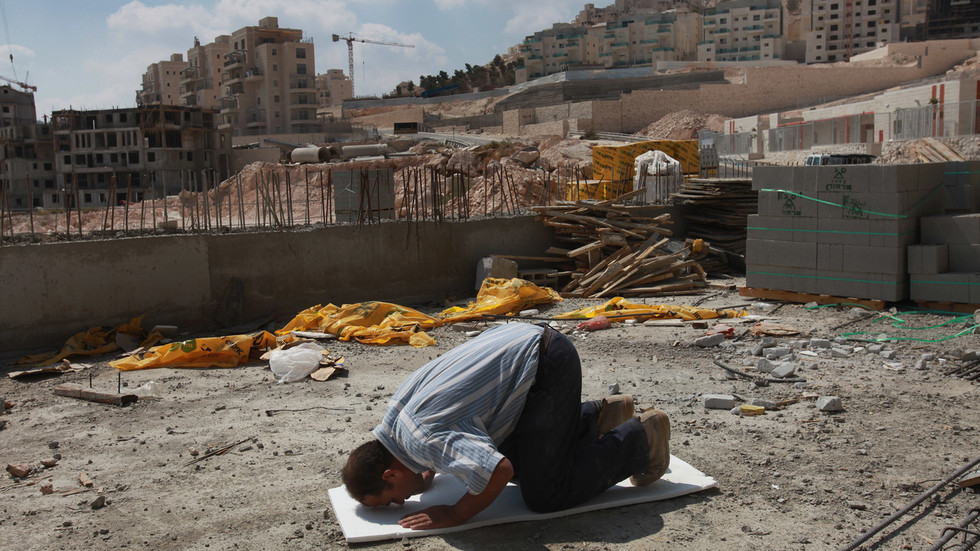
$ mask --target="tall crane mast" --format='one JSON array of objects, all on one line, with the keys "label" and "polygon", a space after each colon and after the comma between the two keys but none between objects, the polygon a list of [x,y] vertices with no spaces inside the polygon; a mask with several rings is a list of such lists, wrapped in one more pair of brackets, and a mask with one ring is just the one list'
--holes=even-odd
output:
[{"label": "tall crane mast", "polygon": [[342,40],[346,42],[348,49],[349,71],[349,75],[351,82],[351,93],[354,94],[354,65],[353,42],[401,47],[410,48],[415,48],[415,45],[378,41],[354,37],[351,32],[346,36],[341,36],[337,34],[332,34],[332,41],[337,42]]}]

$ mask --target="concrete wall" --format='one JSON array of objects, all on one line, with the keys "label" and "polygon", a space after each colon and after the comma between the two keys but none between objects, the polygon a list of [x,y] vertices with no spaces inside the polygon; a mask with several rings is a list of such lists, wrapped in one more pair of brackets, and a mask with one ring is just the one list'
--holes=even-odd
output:
[{"label": "concrete wall", "polygon": [[419,106],[410,106],[383,113],[361,116],[351,113],[351,121],[358,124],[373,125],[382,128],[392,128],[395,122],[414,122],[423,125],[424,109]]},{"label": "concrete wall", "polygon": [[316,304],[338,304],[377,300],[411,304],[435,299],[472,297],[477,260],[490,254],[537,255],[553,244],[553,232],[530,216],[458,223],[389,223],[373,226],[335,226],[308,231],[214,235],[173,236],[0,247],[0,351],[19,351],[60,346],[70,335],[96,325],[116,325],[145,313],[144,325],[175,324],[185,329],[218,330],[212,318],[232,277],[244,280],[244,320],[270,316],[287,317]]},{"label": "concrete wall", "polygon": [[242,170],[245,166],[254,162],[263,162],[278,163],[282,155],[281,149],[277,147],[262,147],[253,149],[238,149],[232,150],[231,159],[231,172],[235,174]]}]

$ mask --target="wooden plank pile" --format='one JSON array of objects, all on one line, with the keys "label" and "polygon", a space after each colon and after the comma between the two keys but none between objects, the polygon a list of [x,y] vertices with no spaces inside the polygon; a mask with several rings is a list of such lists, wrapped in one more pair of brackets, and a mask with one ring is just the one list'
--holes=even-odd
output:
[{"label": "wooden plank pile", "polygon": [[965,159],[962,154],[943,142],[933,137],[925,137],[914,144],[916,155],[921,162],[951,162],[964,161]]},{"label": "wooden plank pile", "polygon": [[728,258],[717,265],[702,264],[707,271],[729,271],[726,262],[737,271],[744,270],[744,260],[748,215],[758,211],[758,192],[751,188],[752,180],[750,176],[746,178],[690,178],[686,180],[679,191],[670,195],[674,204],[682,205],[688,225],[688,235],[710,241],[713,246],[728,253]]},{"label": "wooden plank pile", "polygon": [[695,293],[706,287],[705,273],[697,260],[707,256],[708,247],[700,241],[681,242],[670,238],[672,232],[666,228],[671,222],[669,213],[650,216],[651,207],[628,206],[617,202],[633,194],[628,194],[615,200],[596,203],[577,202],[555,206],[532,207],[547,225],[555,228],[557,240],[569,244],[569,248],[551,247],[547,252],[549,260],[559,262],[572,268],[557,275],[570,277],[570,282],[559,291],[564,297],[597,297],[684,294]]}]

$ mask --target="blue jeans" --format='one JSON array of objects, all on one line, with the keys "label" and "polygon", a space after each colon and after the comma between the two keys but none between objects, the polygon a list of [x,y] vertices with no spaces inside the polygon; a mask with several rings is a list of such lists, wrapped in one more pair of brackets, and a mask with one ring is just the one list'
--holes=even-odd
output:
[{"label": "blue jeans", "polygon": [[514,466],[524,501],[531,510],[542,513],[566,509],[581,504],[630,476],[646,470],[649,463],[649,447],[644,429],[635,417],[598,438],[597,425],[601,401],[581,402],[581,363],[575,348],[565,336],[548,328],[551,333],[547,347],[541,354],[534,383],[528,394],[526,404],[514,431],[500,446],[500,450]]}]

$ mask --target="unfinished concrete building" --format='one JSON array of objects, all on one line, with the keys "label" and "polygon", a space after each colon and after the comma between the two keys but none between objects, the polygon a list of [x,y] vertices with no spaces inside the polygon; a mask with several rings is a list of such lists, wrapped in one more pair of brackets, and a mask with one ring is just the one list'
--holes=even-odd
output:
[{"label": "unfinished concrete building", "polygon": [[0,190],[5,208],[11,211],[22,211],[37,207],[52,207],[58,205],[59,196],[55,181],[54,162],[51,140],[50,124],[37,122],[33,93],[16,90],[8,85],[0,86]]},{"label": "unfinished concrete building", "polygon": [[174,53],[168,61],[162,61],[149,65],[142,77],[142,84],[140,89],[136,90],[136,105],[145,106],[157,104],[172,105],[181,105],[180,93],[182,72],[187,65],[182,54]]},{"label": "unfinished concrete building", "polygon": [[803,0],[801,12],[805,31],[806,49],[806,63],[832,62],[848,60],[854,55],[874,49],[880,45],[899,41],[901,25],[900,18],[899,0]]},{"label": "unfinished concrete building", "polygon": [[216,177],[219,182],[228,176],[232,140],[227,132],[217,130],[217,114],[211,110],[179,106],[161,106],[86,111],[68,110],[55,111],[52,117],[57,188],[67,190],[68,207],[98,207],[177,193],[182,189],[199,190]]},{"label": "unfinished concrete building", "polygon": [[221,128],[232,131],[235,136],[316,132],[317,91],[315,85],[315,57],[312,39],[303,37],[303,30],[279,28],[277,17],[265,17],[259,21],[259,25],[246,27],[234,32],[231,37],[231,50],[225,55],[222,83],[224,91],[221,112]]},{"label": "unfinished concrete building", "polygon": [[181,75],[180,94],[181,101],[180,105],[216,110],[220,109],[223,93],[223,77],[225,57],[230,52],[230,37],[226,35],[220,35],[215,38],[213,42],[204,45],[195,37],[193,47],[187,51],[188,62]]},{"label": "unfinished concrete building", "polygon": [[718,61],[757,61],[782,59],[784,50],[783,9],[781,0],[733,0],[719,3],[715,8],[706,10],[703,21],[702,40],[698,46],[698,60],[711,62]]},{"label": "unfinished concrete building", "polygon": [[345,75],[341,69],[329,69],[326,73],[317,75],[315,83],[317,92],[318,107],[328,107],[341,104],[344,100],[353,98],[353,86],[351,80]]}]

